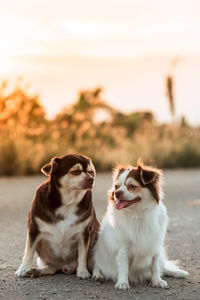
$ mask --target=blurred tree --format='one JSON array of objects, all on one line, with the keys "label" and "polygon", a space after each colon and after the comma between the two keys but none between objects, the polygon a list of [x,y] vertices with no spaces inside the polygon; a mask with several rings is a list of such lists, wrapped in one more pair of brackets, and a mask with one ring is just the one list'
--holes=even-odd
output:
[{"label": "blurred tree", "polygon": [[141,128],[148,123],[149,124],[153,124],[154,120],[155,120],[154,116],[152,112],[133,112],[129,114],[125,114],[118,112],[114,114],[113,122],[113,126],[120,126],[126,129],[127,136],[132,136],[138,128]]},{"label": "blurred tree", "polygon": [[180,126],[185,127],[189,127],[189,125],[186,118],[184,117],[186,116],[182,116],[180,122]]},{"label": "blurred tree", "polygon": [[74,104],[72,107],[74,113],[78,112],[81,113],[87,114],[87,119],[88,119],[92,122],[96,121],[95,120],[95,115],[97,110],[100,109],[113,113],[114,109],[105,102],[102,98],[102,94],[103,90],[101,87],[98,87],[93,90],[84,90],[79,93],[78,99]]},{"label": "blurred tree", "polygon": [[169,103],[170,110],[172,121],[173,123],[175,120],[175,111],[174,94],[174,81],[172,76],[170,75],[169,74],[166,78],[166,95],[168,99]]},{"label": "blurred tree", "polygon": [[172,122],[173,124],[175,121],[175,104],[174,87],[174,75],[175,69],[176,69],[178,64],[180,63],[181,59],[180,57],[175,57],[171,60],[170,65],[169,75],[166,76],[165,84],[166,90],[166,96],[168,99],[170,111]]},{"label": "blurred tree", "polygon": [[44,146],[42,146],[43,138],[46,133],[47,123],[48,123],[45,117],[45,113],[43,108],[39,101],[39,97],[36,95],[33,96],[28,93],[27,89],[22,86],[21,79],[14,89],[10,91],[7,81],[3,81],[0,85],[0,167],[0,174],[4,174],[11,175],[11,174],[32,173],[36,172],[39,168],[41,158],[44,154]]},{"label": "blurred tree", "polygon": [[38,95],[29,95],[27,90],[20,85],[16,86],[13,91],[9,92],[7,90],[8,86],[7,81],[3,81],[0,87],[0,129],[1,133],[5,133],[8,135],[14,135],[15,138],[21,136],[32,137],[40,135],[45,131],[45,127],[46,121],[44,109],[40,103]]},{"label": "blurred tree", "polygon": [[97,141],[104,138],[111,141],[112,134],[107,132],[103,129],[107,124],[99,122],[101,123],[96,122],[96,113],[100,110],[107,111],[112,115],[114,110],[102,99],[102,88],[99,87],[92,90],[84,90],[79,93],[77,101],[70,107],[63,109],[61,113],[56,116],[54,122],[54,128],[59,136],[65,140],[65,142],[71,145],[73,144],[78,147],[79,151],[84,150],[88,148],[94,148]]},{"label": "blurred tree", "polygon": [[[200,128],[191,128],[183,118],[181,124],[166,125],[160,125],[156,123],[152,112],[139,112],[123,113],[111,107],[102,97],[102,88],[81,91],[78,96],[76,101],[70,106],[64,109],[51,121],[46,119],[44,110],[37,95],[31,95],[26,88],[22,86],[21,80],[13,90],[9,91],[7,80],[0,84],[0,174],[31,174],[39,172],[41,166],[47,162],[55,155],[61,155],[72,152],[79,152],[92,157],[95,165],[98,169],[105,170],[111,169],[114,162],[124,163],[136,161],[139,155],[146,161],[154,160],[157,161],[159,166],[163,167],[200,166]],[[174,105],[173,77],[169,75],[166,80],[166,84],[171,113],[174,119],[175,112]],[[103,118],[99,118],[99,113],[104,112]],[[194,158],[189,162],[190,155]],[[189,144],[185,142],[189,140]]]}]

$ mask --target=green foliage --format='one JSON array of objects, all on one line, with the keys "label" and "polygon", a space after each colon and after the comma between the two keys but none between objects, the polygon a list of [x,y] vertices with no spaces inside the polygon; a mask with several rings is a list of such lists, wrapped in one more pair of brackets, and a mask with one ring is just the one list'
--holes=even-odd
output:
[{"label": "green foliage", "polygon": [[[136,163],[139,156],[147,163],[153,164],[163,168],[182,167],[200,167],[200,128],[192,128],[182,119],[181,125],[158,125],[155,120],[154,115],[150,112],[131,112],[128,114],[122,113],[109,106],[102,98],[102,89],[98,88],[91,90],[81,91],[77,100],[73,105],[64,109],[51,121],[46,118],[44,110],[37,95],[30,95],[27,89],[20,84],[12,91],[8,93],[8,86],[5,80],[0,86],[0,175],[13,175],[32,174],[39,173],[41,167],[51,159],[54,155],[63,155],[69,153],[81,153],[91,157],[97,169],[102,171],[111,170],[115,163]],[[99,110],[106,112],[104,120],[99,121],[96,117]]]}]

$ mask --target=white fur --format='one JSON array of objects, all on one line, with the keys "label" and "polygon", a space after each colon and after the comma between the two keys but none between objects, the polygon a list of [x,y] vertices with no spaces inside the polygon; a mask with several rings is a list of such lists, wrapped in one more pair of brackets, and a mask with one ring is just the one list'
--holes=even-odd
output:
[{"label": "white fur", "polygon": [[[173,264],[168,262],[165,256],[164,245],[163,247],[165,237],[168,219],[166,209],[161,200],[158,204],[150,192],[147,188],[141,188],[134,197],[141,196],[142,200],[127,207],[120,210],[116,209],[114,204],[110,202],[108,205],[107,211],[102,221],[99,237],[96,245],[94,254],[95,264],[95,268],[93,274],[94,279],[102,279],[103,275],[107,279],[111,279],[116,283],[115,288],[124,290],[129,288],[129,281],[134,282],[140,282],[151,281],[153,286],[160,287],[167,287],[167,282],[160,277],[165,274],[175,277],[184,277],[188,274]],[[129,171],[125,170],[117,180],[117,190],[122,190],[126,196],[126,200],[132,200],[134,195],[126,189],[127,184],[126,177]],[[128,181],[132,181],[139,186],[139,182],[129,178]]]}]

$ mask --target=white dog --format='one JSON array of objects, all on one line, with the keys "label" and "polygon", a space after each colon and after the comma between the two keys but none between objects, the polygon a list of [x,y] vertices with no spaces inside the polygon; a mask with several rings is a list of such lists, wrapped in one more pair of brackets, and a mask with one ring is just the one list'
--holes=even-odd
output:
[{"label": "white dog", "polygon": [[177,278],[184,278],[188,273],[180,269],[173,263],[168,261],[165,254],[164,245],[163,247],[166,232],[168,219],[166,209],[161,200],[162,195],[161,184],[161,172],[157,169],[144,166],[139,161],[137,167],[119,167],[114,171],[113,182],[113,187],[110,194],[107,211],[103,219],[99,236],[94,252],[95,267],[93,273],[93,278],[97,280],[105,279],[112,279],[115,283],[115,288],[125,290],[129,288],[129,282],[141,282],[150,281],[154,287],[167,287],[167,282],[161,278],[164,275],[171,276]]}]

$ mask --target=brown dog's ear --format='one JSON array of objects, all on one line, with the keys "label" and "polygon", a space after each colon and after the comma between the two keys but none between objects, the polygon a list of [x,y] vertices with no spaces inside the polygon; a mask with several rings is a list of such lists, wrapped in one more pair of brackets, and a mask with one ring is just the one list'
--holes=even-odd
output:
[{"label": "brown dog's ear", "polygon": [[54,174],[57,169],[58,165],[59,159],[58,157],[53,157],[55,158],[52,158],[51,162],[45,165],[41,168],[41,172],[45,175],[47,176],[52,175]]},{"label": "brown dog's ear", "polygon": [[142,183],[145,185],[152,183],[159,180],[161,174],[159,170],[149,167],[143,165],[141,161],[139,160],[137,164],[137,165],[139,172]]},{"label": "brown dog's ear", "polygon": [[50,175],[51,165],[49,162],[48,164],[44,165],[41,169],[41,171],[44,175],[49,176]]}]

